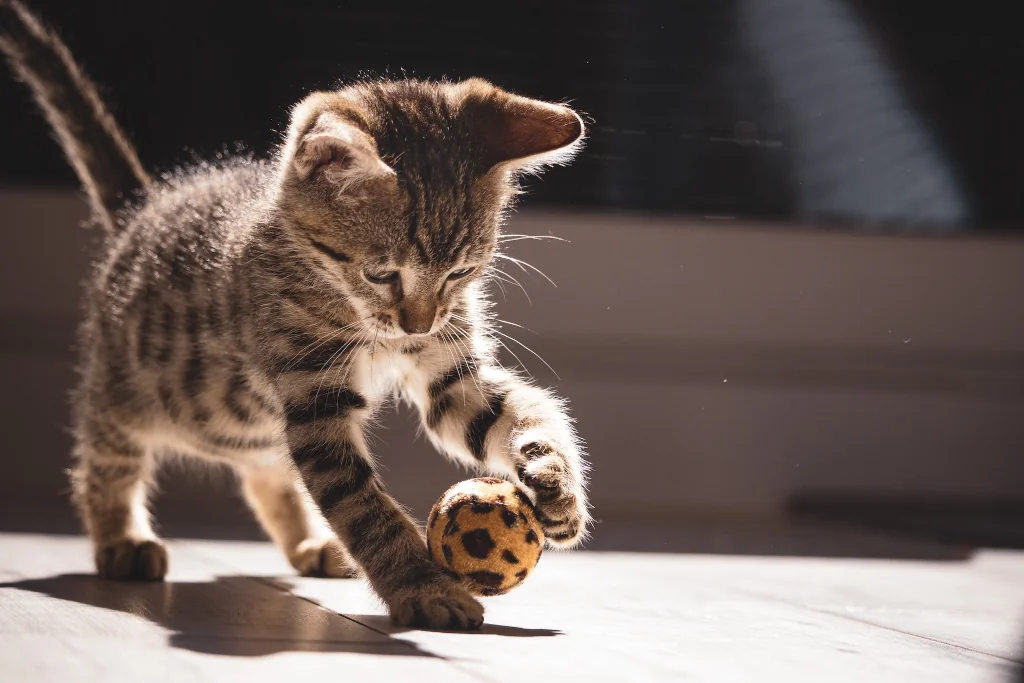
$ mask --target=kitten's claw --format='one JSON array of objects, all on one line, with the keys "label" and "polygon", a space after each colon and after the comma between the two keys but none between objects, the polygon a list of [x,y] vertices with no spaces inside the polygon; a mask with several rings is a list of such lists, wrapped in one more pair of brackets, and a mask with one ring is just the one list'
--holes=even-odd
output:
[{"label": "kitten's claw", "polygon": [[566,468],[566,459],[553,447],[544,443],[532,442],[522,446],[520,463],[516,469],[521,481],[534,495],[537,518],[544,530],[546,539],[550,545],[558,547],[571,547],[579,543],[585,536],[589,519],[583,488],[573,485]]},{"label": "kitten's claw", "polygon": [[102,579],[125,581],[159,581],[165,578],[168,568],[168,556],[165,546],[160,541],[154,540],[139,541],[135,540],[125,540],[97,548],[95,554],[95,561],[98,574]]}]

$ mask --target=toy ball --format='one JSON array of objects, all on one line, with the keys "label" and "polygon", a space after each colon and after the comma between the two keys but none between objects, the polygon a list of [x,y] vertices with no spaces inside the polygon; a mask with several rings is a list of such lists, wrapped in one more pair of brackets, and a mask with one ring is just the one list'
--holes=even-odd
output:
[{"label": "toy ball", "polygon": [[433,506],[427,522],[427,544],[431,559],[462,577],[469,591],[477,596],[491,596],[503,594],[520,585],[535,567],[542,553],[544,536],[530,499],[512,483],[498,478],[478,478],[460,482],[449,489]]}]

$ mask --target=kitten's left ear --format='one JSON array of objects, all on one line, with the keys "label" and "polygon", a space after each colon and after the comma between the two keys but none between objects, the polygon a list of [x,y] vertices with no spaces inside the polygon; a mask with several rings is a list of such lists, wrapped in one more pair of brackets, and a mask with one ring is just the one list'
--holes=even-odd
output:
[{"label": "kitten's left ear", "polygon": [[294,113],[291,134],[291,165],[299,179],[311,178],[327,182],[341,190],[363,182],[395,175],[394,171],[382,161],[378,154],[374,140],[350,119],[350,115],[327,95],[315,94],[299,105]]},{"label": "kitten's left ear", "polygon": [[584,135],[584,124],[579,115],[567,106],[527,98],[511,94],[481,79],[472,79],[458,85],[462,100],[463,114],[467,119],[474,135],[484,151],[486,164],[490,167],[506,164],[518,170],[535,170],[547,165],[568,162],[581,147]]}]

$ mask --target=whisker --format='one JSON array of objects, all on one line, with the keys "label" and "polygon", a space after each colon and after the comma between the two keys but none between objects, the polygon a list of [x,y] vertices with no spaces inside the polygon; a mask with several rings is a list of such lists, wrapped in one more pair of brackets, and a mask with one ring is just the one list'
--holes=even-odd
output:
[{"label": "whisker", "polygon": [[[467,360],[471,363],[473,372],[469,375],[481,396],[486,395],[478,381],[476,375],[479,369],[476,359],[469,348],[460,341],[458,337],[451,335],[449,337],[460,351],[459,355],[465,360]],[[460,371],[460,381],[463,385],[463,397],[465,406],[465,387],[462,376]],[[456,329],[453,325],[452,330]]]},{"label": "whisker", "polygon": [[511,281],[510,284],[514,284],[518,286],[522,291],[528,300],[528,301],[532,307],[532,300],[529,295],[525,288],[517,279],[506,272],[492,265],[491,267],[495,272],[500,274]]},{"label": "whisker", "polygon": [[503,301],[507,303],[507,293],[502,283],[503,281],[493,273],[487,273],[486,277],[493,280],[498,287],[502,294]]},{"label": "whisker", "polygon": [[308,345],[299,351],[295,359],[284,367],[285,372],[295,366],[294,365],[303,360],[311,353],[330,341],[332,341],[344,332],[360,324],[373,317],[372,315],[335,330]]},{"label": "whisker", "polygon": [[500,339],[492,337],[493,341],[510,353],[516,360],[520,368],[528,375],[532,377],[532,375],[526,365],[517,354],[502,341]]},{"label": "whisker", "polygon": [[341,384],[342,386],[346,385],[349,377],[356,364],[355,361],[357,351],[363,348],[362,343],[352,350],[349,356],[343,363],[339,371],[340,372],[344,370],[345,373],[341,380]]},{"label": "whisker", "polygon": [[[354,344],[357,345],[361,340],[361,334],[352,338],[330,357],[326,368],[318,373],[319,379],[318,385],[314,397],[314,404],[318,400],[319,393],[323,386],[324,381],[330,373],[337,361],[345,354],[348,349],[354,349]],[[340,369],[344,369],[346,363],[354,357],[354,352],[346,357]]]},{"label": "whisker", "polygon": [[448,324],[447,323],[438,330],[441,337],[442,344],[449,354],[455,369],[458,374],[460,383],[462,390],[464,406],[466,405],[465,387],[461,370],[461,365],[455,359],[455,355],[450,345],[449,346],[446,328]]},{"label": "whisker", "polygon": [[[453,366],[458,372],[459,368],[459,365],[455,358],[454,354],[451,349],[451,348],[447,346],[445,342],[446,338],[446,331],[447,323],[438,330],[438,334],[442,342],[445,346],[446,351],[449,353]],[[460,373],[460,380],[461,378],[461,371]]]},{"label": "whisker", "polygon": [[542,357],[535,351],[519,340],[512,336],[493,328],[489,331],[515,342],[537,358],[554,374],[557,379],[562,380],[558,374],[544,358]]},{"label": "whisker", "polygon": [[319,392],[323,385],[324,380],[339,357],[345,353],[345,349],[351,345],[352,340],[350,339],[329,357],[325,367],[318,371],[317,377],[318,381],[317,390],[314,399],[314,403],[318,397]]},{"label": "whisker", "polygon": [[[504,336],[524,346],[522,343],[512,337],[499,332],[492,327],[484,327],[482,328],[476,328],[483,334],[509,352],[515,359],[521,368],[528,374],[532,376],[527,365],[522,360],[515,351],[502,342],[502,340],[494,335],[499,335]],[[469,319],[453,314],[452,317],[470,325],[474,324]],[[551,371],[557,376],[553,369]],[[536,355],[532,350],[528,349],[529,350]]]},{"label": "whisker", "polygon": [[511,242],[525,240],[554,240],[569,243],[569,240],[557,236],[549,235],[537,235],[515,234],[504,234],[498,236],[498,241],[503,242]]},{"label": "whisker", "polygon": [[374,364],[375,356],[377,345],[377,339],[379,328],[375,323],[374,328],[374,335],[371,348],[370,357],[370,381],[372,386],[373,377],[372,375]]},{"label": "whisker", "polygon": [[496,321],[500,323],[510,325],[523,330],[529,332],[533,334],[538,334],[537,332],[531,329],[519,324],[509,321],[501,319],[495,318]]},{"label": "whisker", "polygon": [[516,264],[525,272],[526,272],[527,267],[543,277],[552,285],[557,288],[557,284],[541,270],[528,262],[500,253],[495,253],[493,257],[503,259]]}]

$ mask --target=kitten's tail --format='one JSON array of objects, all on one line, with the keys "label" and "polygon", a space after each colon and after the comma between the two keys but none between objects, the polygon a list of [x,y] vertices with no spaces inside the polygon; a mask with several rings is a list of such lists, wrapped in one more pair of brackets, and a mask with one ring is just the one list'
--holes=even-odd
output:
[{"label": "kitten's tail", "polygon": [[130,193],[148,186],[151,181],[141,164],[134,149],[102,102],[94,85],[77,65],[65,44],[18,0],[0,0],[0,49],[7,57],[17,75],[28,85],[89,196],[94,212],[111,230],[117,226],[116,213]]}]

